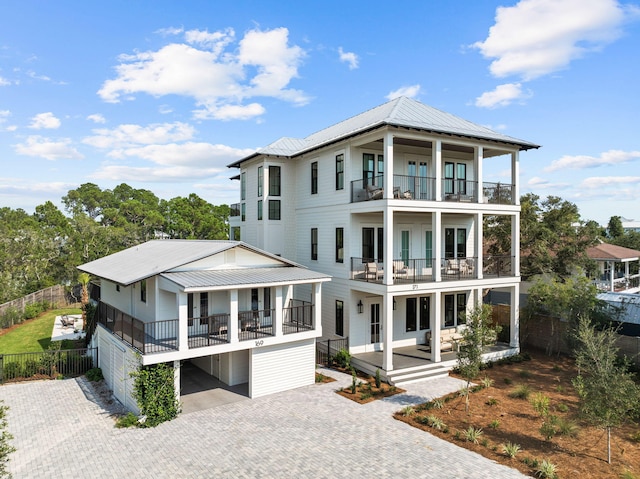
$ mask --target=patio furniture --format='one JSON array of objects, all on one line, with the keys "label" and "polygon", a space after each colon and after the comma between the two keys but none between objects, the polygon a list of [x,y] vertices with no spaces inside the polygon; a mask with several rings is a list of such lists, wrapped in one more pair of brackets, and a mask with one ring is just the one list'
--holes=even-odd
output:
[{"label": "patio furniture", "polygon": [[366,189],[367,191],[369,201],[370,200],[382,199],[384,192],[382,188],[374,185],[367,185]]},{"label": "patio furniture", "polygon": [[366,263],[365,270],[365,276],[366,280],[371,280],[376,281],[382,278],[383,274],[382,268],[378,268],[378,264],[374,262]]},{"label": "patio furniture", "polygon": [[62,315],[61,318],[61,324],[63,329],[65,329],[70,327],[74,328],[75,326],[75,319],[71,318],[70,318],[66,315]]},{"label": "patio furniture", "polygon": [[393,261],[393,270],[394,278],[398,278],[407,279],[409,271],[407,265],[405,265],[404,261],[400,260],[396,260],[398,261]]}]

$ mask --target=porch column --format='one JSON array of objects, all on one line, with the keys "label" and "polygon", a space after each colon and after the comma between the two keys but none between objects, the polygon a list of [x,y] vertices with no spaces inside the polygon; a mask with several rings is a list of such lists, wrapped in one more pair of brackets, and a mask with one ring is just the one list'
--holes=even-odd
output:
[{"label": "porch column", "polygon": [[478,203],[484,203],[483,176],[483,147],[481,146],[476,147],[476,172],[477,188],[476,195]]},{"label": "porch column", "polygon": [[382,307],[383,311],[383,326],[382,330],[383,336],[383,368],[385,371],[389,371],[393,370],[393,345],[392,347],[393,339],[393,296],[389,294],[384,294]]},{"label": "porch column", "polygon": [[322,314],[322,298],[321,289],[322,283],[318,282],[313,284],[312,302],[313,306],[313,326],[317,333],[322,334],[322,320],[321,322]]},{"label": "porch column", "polygon": [[512,177],[511,181],[513,186],[513,196],[512,200],[514,205],[520,205],[519,180],[519,152],[517,151],[511,154],[511,169]]},{"label": "porch column", "polygon": [[480,287],[475,289],[475,296],[473,306],[474,309],[478,306],[483,304],[483,289],[484,288]]},{"label": "porch column", "polygon": [[176,400],[180,401],[180,394],[181,388],[180,384],[181,370],[181,361],[179,360],[174,360],[173,364],[174,370],[174,389]]},{"label": "porch column", "polygon": [[238,307],[238,289],[233,289],[229,291],[230,298],[230,310],[228,330],[228,336],[229,342],[234,343],[239,342]]},{"label": "porch column", "polygon": [[178,317],[178,351],[184,351],[188,350],[188,294],[183,292],[179,292],[176,299],[177,303]]},{"label": "porch column", "polygon": [[388,207],[383,209],[383,231],[384,237],[383,252],[384,256],[383,261],[383,285],[393,285],[393,262],[394,246],[393,242],[394,234],[393,236],[394,224],[394,211]]},{"label": "porch column", "polygon": [[512,217],[511,228],[511,248],[512,264],[513,274],[516,278],[520,276],[520,213],[518,212]]},{"label": "porch column", "polygon": [[610,279],[609,277],[610,284],[609,291],[614,293],[615,289],[614,285],[615,273],[615,265],[614,261],[609,261],[608,264],[609,262]]},{"label": "porch column", "polygon": [[477,263],[475,266],[476,279],[483,279],[483,216],[482,212],[476,213],[475,223],[476,221],[476,243],[475,247],[476,251],[476,258]]},{"label": "porch column", "polygon": [[431,350],[431,360],[434,362],[440,362],[441,360],[440,344],[441,332],[441,292],[437,292],[433,294],[433,306],[430,317],[431,342],[430,346]]},{"label": "porch column", "polygon": [[282,286],[276,286],[275,291],[275,315],[274,334],[276,337],[283,336],[283,297]]},{"label": "porch column", "polygon": [[435,167],[435,201],[442,201],[442,144],[440,140],[432,141],[432,161]]},{"label": "porch column", "polygon": [[510,324],[510,347],[520,349],[519,336],[519,296],[520,284],[518,283],[511,287],[511,292]]},{"label": "porch column", "polygon": [[441,216],[442,214],[440,210],[432,212],[432,219],[433,255],[434,255],[432,267],[433,275],[433,280],[437,282],[441,281],[442,248],[442,233]]},{"label": "porch column", "polygon": [[394,151],[393,146],[393,136],[390,132],[386,132],[383,139],[384,159],[385,165],[383,177],[384,188],[383,193],[383,199],[393,199],[393,159],[394,161],[393,155]]}]

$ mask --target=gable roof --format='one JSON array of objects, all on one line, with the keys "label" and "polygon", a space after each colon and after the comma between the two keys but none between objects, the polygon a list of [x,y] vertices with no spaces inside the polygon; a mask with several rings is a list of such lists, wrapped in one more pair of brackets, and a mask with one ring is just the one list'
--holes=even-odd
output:
[{"label": "gable roof", "polygon": [[593,247],[587,248],[586,253],[589,258],[595,260],[606,260],[631,261],[640,259],[640,251],[605,243],[601,243]]},{"label": "gable roof", "polygon": [[169,271],[178,267],[222,252],[231,248],[240,247],[277,260],[287,266],[304,267],[283,258],[258,249],[240,241],[212,240],[152,240],[82,265],[78,269],[98,277],[106,279],[126,286],[147,278]]},{"label": "gable roof", "polygon": [[468,137],[496,141],[518,146],[521,150],[525,150],[540,147],[535,144],[496,132],[488,128],[463,119],[452,114],[437,109],[407,97],[399,97],[362,113],[312,134],[303,139],[287,138],[282,138],[246,157],[227,166],[232,167],[238,167],[245,161],[259,155],[268,155],[289,157],[298,155],[323,146],[385,125],[412,128],[438,133],[453,134]]}]

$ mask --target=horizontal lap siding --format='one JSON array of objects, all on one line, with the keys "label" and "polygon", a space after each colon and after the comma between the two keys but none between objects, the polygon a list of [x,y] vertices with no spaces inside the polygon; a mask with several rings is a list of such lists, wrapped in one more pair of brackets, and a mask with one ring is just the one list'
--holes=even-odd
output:
[{"label": "horizontal lap siding", "polygon": [[313,384],[315,380],[315,342],[312,338],[304,341],[261,348],[252,349],[251,362],[250,396],[254,398],[307,385]]}]

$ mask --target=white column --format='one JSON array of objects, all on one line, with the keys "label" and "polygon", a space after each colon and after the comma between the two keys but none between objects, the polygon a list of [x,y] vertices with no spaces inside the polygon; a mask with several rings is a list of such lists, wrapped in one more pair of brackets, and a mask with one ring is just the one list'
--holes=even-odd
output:
[{"label": "white column", "polygon": [[384,136],[383,141],[385,169],[384,170],[384,185],[383,198],[388,199],[392,199],[393,197],[393,157],[394,152],[393,145],[393,135],[387,131]]},{"label": "white column", "polygon": [[383,317],[383,325],[382,329],[383,341],[383,368],[385,371],[389,371],[393,370],[393,297],[390,293],[383,295],[382,309]]},{"label": "white column", "polygon": [[238,302],[238,289],[233,289],[229,291],[230,298],[230,310],[228,330],[228,340],[232,343],[239,342],[239,333]]},{"label": "white column", "polygon": [[436,140],[432,142],[432,161],[435,167],[435,201],[442,201],[442,145],[440,140]]},{"label": "white column", "polygon": [[475,271],[477,279],[483,279],[483,216],[482,212],[476,213],[475,223],[476,221],[476,243],[475,247],[476,253],[475,255],[477,259],[476,260]]},{"label": "white column", "polygon": [[431,360],[434,362],[440,362],[441,360],[440,344],[441,332],[441,317],[442,313],[441,306],[441,292],[435,292],[432,297],[432,309],[430,321],[431,337]]},{"label": "white column", "polygon": [[174,369],[174,388],[176,400],[179,401],[180,399],[180,395],[181,387],[180,383],[181,369],[181,361],[176,359],[173,363]]},{"label": "white column", "polygon": [[313,284],[313,297],[312,302],[314,306],[313,323],[314,329],[320,334],[322,334],[322,295],[321,291],[322,283],[318,282]]},{"label": "white column", "polygon": [[511,297],[510,320],[510,347],[520,349],[519,338],[519,295],[520,285],[516,283],[511,289]]},{"label": "white column", "polygon": [[513,187],[513,205],[520,205],[520,198],[519,175],[519,152],[514,152],[511,156],[512,183]]},{"label": "white column", "polygon": [[283,301],[282,286],[276,286],[275,291],[275,303],[274,307],[275,311],[275,315],[274,334],[276,337],[283,336]]},{"label": "white column", "polygon": [[178,313],[178,347],[179,351],[184,351],[188,350],[188,294],[183,292],[179,292],[176,297]]},{"label": "white column", "polygon": [[386,206],[383,210],[383,231],[384,237],[383,252],[384,256],[383,261],[383,285],[393,285],[393,262],[394,246],[393,242],[394,222],[394,213],[392,209]]},{"label": "white column", "polygon": [[433,263],[433,279],[437,282],[441,281],[442,250],[442,234],[441,215],[441,211],[434,211],[432,214],[432,228],[433,254],[434,258]]},{"label": "white column", "polygon": [[518,212],[512,217],[511,230],[511,251],[513,270],[513,274],[516,278],[520,276],[520,213]]},{"label": "white column", "polygon": [[479,146],[476,149],[476,166],[477,196],[477,203],[483,203],[484,192],[483,187],[483,147]]},{"label": "white column", "polygon": [[609,291],[611,292],[615,292],[614,282],[615,274],[615,263],[612,261],[608,261],[609,265],[610,277],[609,279],[610,283]]}]

